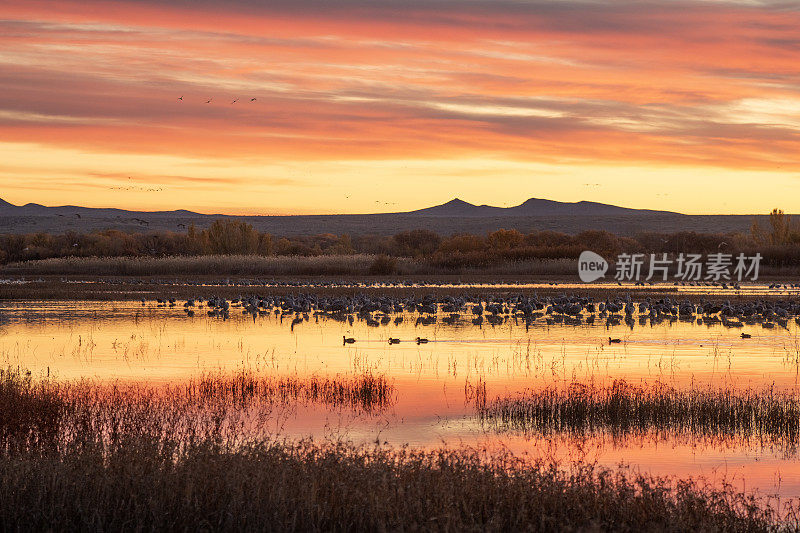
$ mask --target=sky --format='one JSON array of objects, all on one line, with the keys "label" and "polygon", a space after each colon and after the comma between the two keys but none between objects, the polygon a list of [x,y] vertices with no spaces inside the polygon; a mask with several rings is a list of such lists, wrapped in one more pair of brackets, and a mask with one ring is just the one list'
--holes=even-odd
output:
[{"label": "sky", "polygon": [[255,214],[361,213],[403,211],[443,203],[455,197],[477,204],[512,206],[532,197],[566,201],[590,200],[631,207],[697,213],[765,213],[775,207],[800,214],[800,3],[796,1],[649,0],[276,0],[117,0],[4,0],[0,6],[0,198],[11,202],[153,210],[185,208],[208,213]]}]

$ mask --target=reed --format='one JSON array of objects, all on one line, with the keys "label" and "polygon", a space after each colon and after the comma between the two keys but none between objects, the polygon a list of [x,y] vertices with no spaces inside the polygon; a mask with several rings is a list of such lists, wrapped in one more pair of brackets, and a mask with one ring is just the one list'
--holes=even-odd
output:
[{"label": "reed", "polygon": [[208,374],[197,380],[189,381],[184,387],[190,399],[222,401],[236,405],[248,405],[255,401],[278,401],[285,404],[296,402],[320,403],[336,407],[340,406],[368,412],[390,405],[393,400],[393,388],[384,376],[375,376],[368,374],[352,377],[325,378],[313,376],[305,378],[293,377],[277,378],[256,375],[248,371],[243,371],[232,375],[222,373]]},{"label": "reed", "polygon": [[[215,374],[167,387],[103,385],[88,381],[61,383],[48,379],[36,380],[22,370],[8,369],[2,373],[2,411],[24,409],[24,413],[1,419],[7,444],[0,452],[0,521],[4,529],[49,530],[120,530],[124,529],[317,531],[332,530],[550,531],[554,530],[663,531],[774,531],[799,525],[794,507],[778,510],[773,502],[742,494],[728,486],[718,489],[698,481],[678,481],[619,470],[613,472],[582,463],[559,464],[527,461],[504,452],[468,448],[428,450],[355,445],[343,442],[288,441],[277,438],[244,440],[224,437],[229,429],[234,436],[253,418],[252,403],[259,399],[304,397],[337,403],[381,392],[384,387],[377,378],[354,378],[342,386],[321,379],[300,386],[296,381],[265,381],[246,373],[227,380]],[[54,433],[56,445],[41,446],[42,440],[31,435]],[[231,411],[240,413],[242,426],[232,421]]]},{"label": "reed", "polygon": [[768,390],[692,389],[682,390],[667,385],[639,386],[616,380],[611,386],[586,385],[576,383],[564,388],[551,387],[540,390],[529,390],[517,397],[487,400],[485,391],[470,389],[469,397],[475,402],[480,420],[498,429],[547,434],[553,433],[586,434],[605,432],[622,436],[633,433],[664,432],[701,437],[725,437],[754,438],[787,447],[796,448],[800,434],[800,399],[796,395]]},{"label": "reed", "polygon": [[65,529],[224,530],[315,531],[330,530],[559,531],[778,531],[797,522],[781,523],[776,513],[757,499],[728,490],[716,490],[695,482],[672,483],[668,480],[620,471],[614,473],[583,464],[561,465],[522,462],[504,453],[494,454],[468,449],[428,451],[351,446],[343,443],[287,443],[255,444],[231,451],[209,443],[198,443],[176,454],[150,439],[129,440],[105,456],[88,447],[66,449],[53,456],[0,456],[0,520],[7,528],[39,530]]},{"label": "reed", "polygon": [[67,275],[110,275],[133,276],[196,275],[237,275],[260,276],[299,275],[366,275],[377,256],[361,254],[356,255],[298,256],[220,255],[150,257],[64,257],[14,263],[3,267],[4,274]]}]

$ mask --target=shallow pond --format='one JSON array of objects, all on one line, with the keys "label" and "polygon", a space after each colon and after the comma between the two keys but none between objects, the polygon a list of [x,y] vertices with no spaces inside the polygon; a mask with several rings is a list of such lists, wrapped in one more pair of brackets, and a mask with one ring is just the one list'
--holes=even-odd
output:
[{"label": "shallow pond", "polygon": [[[622,462],[655,474],[705,477],[716,482],[725,478],[739,488],[788,497],[800,497],[800,464],[795,444],[730,434],[700,438],[668,430],[621,434],[601,430],[578,434],[566,432],[516,432],[486,424],[477,417],[473,394],[477,387],[485,387],[486,398],[513,397],[525,390],[591,383],[602,387],[620,379],[632,384],[664,383],[677,389],[709,387],[736,390],[771,390],[800,393],[800,333],[794,320],[785,327],[764,328],[759,323],[738,328],[679,320],[616,326],[552,323],[540,318],[528,324],[512,317],[490,324],[474,325],[469,317],[445,320],[449,315],[441,312],[435,323],[419,324],[415,314],[394,315],[387,325],[373,326],[359,320],[349,322],[312,314],[301,322],[271,313],[253,318],[234,307],[228,320],[208,316],[201,308],[190,318],[181,307],[165,307],[135,302],[10,302],[0,304],[0,363],[65,380],[84,378],[162,383],[177,381],[209,372],[247,369],[275,376],[341,376],[369,373],[386,376],[394,387],[394,401],[384,409],[367,414],[317,405],[301,405],[281,423],[280,432],[289,437],[329,437],[412,446],[472,445],[505,447],[535,457],[590,460],[612,467]],[[342,343],[345,336],[356,340],[351,344]],[[417,336],[430,342],[416,344]],[[390,346],[389,337],[401,340]],[[622,342],[609,344],[609,336]]]}]

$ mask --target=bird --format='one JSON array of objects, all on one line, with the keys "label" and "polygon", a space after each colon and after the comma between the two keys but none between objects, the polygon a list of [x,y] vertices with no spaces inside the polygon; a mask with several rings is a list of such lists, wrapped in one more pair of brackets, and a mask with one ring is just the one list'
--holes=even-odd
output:
[{"label": "bird", "polygon": [[208,104],[212,102],[211,101],[213,100],[213,97],[212,97],[204,103]]},{"label": "bird", "polygon": [[181,96],[177,99],[181,101],[183,100],[183,96]]},{"label": "bird", "polygon": [[391,338],[391,336],[388,340],[389,344],[398,344],[400,343],[400,339],[398,338]]},{"label": "bird", "polygon": [[612,338],[610,337],[608,338],[609,344],[616,343],[621,343],[621,339],[617,338]]},{"label": "bird", "polygon": [[346,344],[351,344],[356,342],[357,341],[353,338],[348,338],[344,336],[343,337],[343,345]]},{"label": "bird", "polygon": [[253,97],[255,98],[251,98],[250,101],[252,102],[257,100],[257,98]]},{"label": "bird", "polygon": [[741,333],[741,338],[744,339],[751,338],[751,334],[743,333]]},{"label": "bird", "polygon": [[240,98],[236,98],[230,103],[232,104],[236,103],[239,99]]},{"label": "bird", "polygon": [[419,346],[419,344],[428,343],[429,341],[428,339],[424,338],[417,337],[416,340],[416,342]]}]

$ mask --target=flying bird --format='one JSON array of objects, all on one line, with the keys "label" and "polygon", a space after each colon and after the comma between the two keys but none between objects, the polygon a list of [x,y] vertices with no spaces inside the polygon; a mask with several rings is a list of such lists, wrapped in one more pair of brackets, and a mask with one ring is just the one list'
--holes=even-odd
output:
[{"label": "flying bird", "polygon": [[239,99],[240,98],[236,98],[230,103],[232,104],[236,103]]},{"label": "flying bird", "polygon": [[183,100],[183,96],[181,96],[177,99],[181,101]]},{"label": "flying bird", "polygon": [[207,101],[204,103],[208,104],[212,102],[211,101],[213,100],[213,97],[211,98]]},{"label": "flying bird", "polygon": [[257,98],[253,97],[255,98],[251,98],[250,101],[252,102],[257,100]]}]

